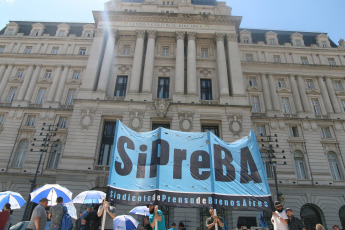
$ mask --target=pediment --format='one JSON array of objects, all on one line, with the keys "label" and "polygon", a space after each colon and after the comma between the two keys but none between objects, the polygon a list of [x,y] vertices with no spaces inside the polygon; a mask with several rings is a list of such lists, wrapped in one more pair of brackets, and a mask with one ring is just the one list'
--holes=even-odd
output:
[{"label": "pediment", "polygon": [[308,94],[319,95],[320,93],[318,90],[314,89],[310,90],[306,90],[307,95]]},{"label": "pediment", "polygon": [[68,28],[69,30],[70,26],[68,24],[64,23],[60,24],[57,26],[59,29],[64,28]]},{"label": "pediment", "polygon": [[291,93],[291,90],[287,88],[278,88],[277,91],[279,93]]},{"label": "pediment", "polygon": [[277,36],[277,33],[273,32],[274,31],[270,31],[266,33],[266,35],[275,36]]},{"label": "pediment", "polygon": [[19,27],[19,25],[18,24],[14,22],[11,22],[7,24],[6,27]]},{"label": "pediment", "polygon": [[241,36],[242,34],[246,34],[251,35],[251,32],[247,30],[244,30],[240,31]]},{"label": "pediment", "polygon": [[95,29],[95,25],[91,24],[87,24],[83,26],[83,29]]},{"label": "pediment", "polygon": [[32,28],[44,28],[46,27],[42,24],[40,23],[36,23],[32,25]]},{"label": "pediment", "polygon": [[323,38],[328,39],[328,36],[325,34],[320,34],[315,37],[318,39]]},{"label": "pediment", "polygon": [[9,82],[10,83],[19,83],[23,82],[23,79],[21,78],[14,77],[10,79]]},{"label": "pediment", "polygon": [[51,80],[50,79],[42,78],[44,79],[39,79],[37,83],[44,84],[50,84],[51,82]]},{"label": "pediment", "polygon": [[293,33],[290,37],[297,38],[301,38],[304,36],[302,34],[295,32],[297,33]]},{"label": "pediment", "polygon": [[247,89],[247,91],[252,92],[261,92],[261,90],[262,90],[260,86],[249,86]]},{"label": "pediment", "polygon": [[336,91],[336,93],[335,91],[336,95],[342,96],[345,96],[345,91],[343,90],[339,90],[341,91]]},{"label": "pediment", "polygon": [[71,85],[80,85],[81,83],[81,81],[80,80],[72,79],[68,81],[68,84]]}]

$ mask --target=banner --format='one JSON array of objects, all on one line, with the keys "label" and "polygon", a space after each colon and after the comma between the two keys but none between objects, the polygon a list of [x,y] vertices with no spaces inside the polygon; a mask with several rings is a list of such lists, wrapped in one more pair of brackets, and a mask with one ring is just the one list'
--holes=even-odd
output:
[{"label": "banner", "polygon": [[206,133],[198,132],[183,132],[161,128],[148,132],[138,133],[128,128],[117,120],[108,185],[107,198],[115,203],[129,205],[145,205],[151,202],[162,205],[180,207],[203,207],[212,206],[216,208],[247,210],[266,210],[271,211],[271,195],[256,139],[253,131],[247,136],[230,144],[225,142],[210,132]]}]

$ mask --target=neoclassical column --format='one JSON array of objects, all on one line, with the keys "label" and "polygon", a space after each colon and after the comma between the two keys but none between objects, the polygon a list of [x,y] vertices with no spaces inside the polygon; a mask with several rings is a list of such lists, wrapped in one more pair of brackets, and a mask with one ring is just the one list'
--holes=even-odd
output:
[{"label": "neoclassical column", "polygon": [[188,37],[188,41],[187,60],[187,93],[190,95],[197,95],[197,86],[196,67],[196,44],[195,46],[196,33],[194,32],[189,32],[187,33]]},{"label": "neoclassical column", "polygon": [[61,102],[61,100],[64,90],[68,75],[69,75],[70,70],[70,66],[65,66],[60,79],[56,93],[54,102]]},{"label": "neoclassical column", "polygon": [[6,87],[9,79],[12,73],[13,69],[13,65],[8,65],[3,78],[2,79],[2,80],[0,84],[0,101],[2,97]]},{"label": "neoclassical column", "polygon": [[136,31],[137,38],[136,42],[135,51],[134,55],[132,72],[129,84],[129,93],[138,93],[139,91],[140,78],[141,74],[143,57],[144,41],[145,35],[145,31]]},{"label": "neoclassical column", "polygon": [[62,66],[58,66],[54,74],[53,81],[53,83],[51,85],[47,99],[48,102],[52,102],[54,98],[55,94],[55,92],[56,92],[60,77],[62,69]]},{"label": "neoclassical column", "polygon": [[30,82],[34,67],[32,64],[31,66],[29,66],[24,76],[24,80],[21,87],[20,88],[19,92],[18,93],[17,99],[18,101],[22,101],[23,100],[27,90],[28,86]]},{"label": "neoclassical column", "polygon": [[92,90],[96,90],[97,83],[98,79],[97,75],[101,66],[102,61],[103,49],[105,41],[105,31],[102,29],[97,29],[93,41],[87,65],[83,79],[81,87],[81,90],[85,90],[87,91]]},{"label": "neoclassical column", "polygon": [[4,74],[6,69],[6,65],[5,64],[1,64],[3,65],[0,65],[0,83],[1,81],[1,80]]},{"label": "neoclassical column", "polygon": [[271,111],[273,110],[272,106],[272,102],[270,94],[270,91],[268,85],[268,81],[266,75],[266,74],[261,73],[260,76],[261,76],[261,80],[263,92],[265,103],[266,112],[267,111]]},{"label": "neoclassical column", "polygon": [[295,106],[298,113],[303,112],[303,108],[302,106],[301,99],[298,89],[297,83],[295,77],[296,76],[291,75],[289,76],[291,88],[292,89],[292,93],[295,104]]},{"label": "neoclassical column", "polygon": [[240,53],[238,48],[237,35],[238,34],[226,34],[227,40],[227,45],[228,63],[230,74],[230,89],[231,93],[229,93],[233,96],[238,95],[245,95],[245,88],[243,78],[243,73],[240,58]]},{"label": "neoclassical column", "polygon": [[184,92],[184,42],[185,32],[176,32],[177,45],[176,46],[176,56],[175,75],[175,93],[178,94],[183,94]]},{"label": "neoclassical column", "polygon": [[273,110],[277,111],[281,111],[282,109],[280,105],[280,99],[276,91],[276,85],[274,77],[270,74],[268,75],[269,79],[270,91],[271,97],[273,104]]},{"label": "neoclassical column", "polygon": [[35,69],[31,79],[30,82],[30,83],[26,92],[26,94],[24,98],[25,101],[31,101],[34,91],[36,86],[37,80],[41,71],[41,65],[37,65]]},{"label": "neoclassical column", "polygon": [[155,41],[157,33],[156,31],[147,31],[148,39],[146,52],[145,61],[144,71],[143,78],[143,83],[142,92],[149,93],[151,93],[152,85],[154,63],[155,45]]},{"label": "neoclassical column", "polygon": [[302,103],[304,111],[304,112],[309,113],[313,112],[312,111],[311,105],[309,99],[309,98],[306,92],[306,88],[304,78],[303,80],[302,76],[298,75],[297,78],[297,82],[300,95],[300,96]]},{"label": "neoclassical column", "polygon": [[229,86],[227,68],[226,57],[225,53],[224,40],[225,34],[221,33],[216,33],[215,36],[217,47],[217,65],[219,82],[220,96],[224,96],[228,97],[230,96],[229,91]]},{"label": "neoclassical column", "polygon": [[335,92],[334,88],[333,83],[330,77],[325,77],[326,84],[330,99],[332,103],[333,108],[335,113],[342,113],[341,107],[340,107],[338,99],[335,93]]},{"label": "neoclassical column", "polygon": [[318,78],[318,82],[320,87],[321,93],[326,110],[327,113],[333,113],[333,109],[331,103],[326,86],[324,82],[323,77],[319,76]]},{"label": "neoclassical column", "polygon": [[117,34],[117,30],[110,30],[108,33],[108,38],[105,50],[105,52],[102,65],[99,79],[98,84],[98,88],[96,88],[100,91],[106,91],[107,86],[109,81],[109,77],[111,72],[111,68],[113,64],[114,59],[115,47],[116,38]]}]

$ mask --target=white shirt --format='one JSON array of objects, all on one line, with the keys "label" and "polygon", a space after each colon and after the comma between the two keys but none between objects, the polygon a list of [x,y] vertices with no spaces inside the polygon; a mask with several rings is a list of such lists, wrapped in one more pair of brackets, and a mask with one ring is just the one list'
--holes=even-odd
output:
[{"label": "white shirt", "polygon": [[[273,220],[273,222],[274,230],[288,230],[288,225],[284,224],[281,220],[280,218],[279,218],[274,215],[273,214],[271,220]],[[287,221],[288,218],[286,214],[286,212],[284,209],[281,213],[277,211],[274,212],[283,219],[286,219]]]}]

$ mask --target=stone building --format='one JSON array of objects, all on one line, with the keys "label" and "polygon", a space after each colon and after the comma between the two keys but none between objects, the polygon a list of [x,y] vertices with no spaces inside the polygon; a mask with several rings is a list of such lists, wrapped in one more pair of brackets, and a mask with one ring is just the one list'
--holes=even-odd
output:
[{"label": "stone building", "polygon": [[[109,163],[116,119],[120,120],[131,129],[142,132],[162,127],[189,132],[211,131],[229,143],[248,134],[251,128],[257,133],[262,155],[273,197],[276,197],[273,171],[266,142],[261,142],[260,135],[277,135],[279,147],[274,143],[276,154],[278,185],[286,206],[292,208],[296,216],[303,218],[309,229],[319,222],[330,229],[333,224],[345,225],[345,142],[345,42],[341,39],[338,46],[323,33],[250,29],[240,28],[241,17],[231,15],[231,8],[224,3],[213,0],[111,0],[105,4],[105,11],[93,11],[95,23],[41,22],[10,21],[0,34],[0,191],[11,190],[27,195],[38,165],[37,186],[47,183],[57,183],[69,188],[75,195],[84,190],[106,188]],[[163,207],[168,223],[183,221],[188,229],[205,229],[204,223],[208,213],[206,209],[184,209]],[[244,218],[253,226],[259,224],[260,212],[227,211],[223,212],[229,229],[236,227],[238,219]],[[132,207],[118,207],[118,213],[127,213]],[[15,220],[21,220],[22,209],[15,212]],[[46,139],[47,129],[52,130]],[[38,164],[42,152],[42,162]]]}]

